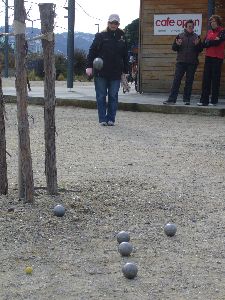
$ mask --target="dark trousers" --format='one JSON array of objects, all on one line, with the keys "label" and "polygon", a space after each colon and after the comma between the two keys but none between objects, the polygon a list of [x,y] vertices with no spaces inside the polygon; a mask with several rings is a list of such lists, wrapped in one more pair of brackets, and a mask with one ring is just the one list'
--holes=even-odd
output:
[{"label": "dark trousers", "polygon": [[193,64],[185,63],[178,62],[177,64],[176,62],[176,68],[173,82],[168,100],[170,102],[176,102],[178,95],[181,83],[182,80],[186,72],[185,87],[184,86],[183,100],[185,102],[190,102],[191,95],[194,78],[195,73],[197,68],[197,64]]},{"label": "dark trousers", "polygon": [[202,88],[202,92],[200,100],[200,102],[204,104],[208,104],[209,102],[209,97],[211,93],[211,103],[213,104],[217,104],[218,102],[219,93],[220,85],[221,72],[223,61],[222,59],[210,57],[206,57],[205,60],[203,76]]}]

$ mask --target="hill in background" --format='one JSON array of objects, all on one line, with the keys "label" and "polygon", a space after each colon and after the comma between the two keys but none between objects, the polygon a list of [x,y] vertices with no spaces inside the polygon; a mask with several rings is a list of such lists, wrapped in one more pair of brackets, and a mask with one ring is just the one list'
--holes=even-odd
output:
[{"label": "hill in background", "polygon": [[[94,36],[94,34],[79,32],[75,32],[74,35],[75,35],[74,42],[74,47],[85,51],[88,52],[90,46],[93,40]],[[67,32],[62,32],[64,33],[56,33],[55,36],[55,53],[61,53],[65,55],[67,55]],[[29,41],[28,45],[29,47],[29,51],[34,52],[41,52],[42,50],[41,44],[41,40],[37,40],[33,41]],[[26,29],[26,33],[27,39],[32,38],[41,34],[41,30],[37,28],[27,27]],[[9,43],[14,47],[14,37],[10,37],[9,39]],[[1,27],[0,28],[0,32],[4,32],[4,26],[3,26]],[[13,30],[9,27],[9,32]]]}]

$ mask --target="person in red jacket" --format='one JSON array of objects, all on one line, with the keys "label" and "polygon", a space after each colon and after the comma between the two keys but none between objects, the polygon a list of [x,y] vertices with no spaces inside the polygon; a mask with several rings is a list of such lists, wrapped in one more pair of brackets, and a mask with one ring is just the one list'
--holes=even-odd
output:
[{"label": "person in red jacket", "polygon": [[[216,15],[212,15],[209,20],[212,29],[208,31],[205,38],[203,42],[203,47],[206,48],[204,69],[203,73],[202,90],[200,101],[197,105],[202,106],[206,106],[211,105],[216,106],[218,102],[220,85],[221,71],[224,57],[225,39],[225,30],[222,26],[221,16]],[[208,101],[211,93],[211,102]]]}]

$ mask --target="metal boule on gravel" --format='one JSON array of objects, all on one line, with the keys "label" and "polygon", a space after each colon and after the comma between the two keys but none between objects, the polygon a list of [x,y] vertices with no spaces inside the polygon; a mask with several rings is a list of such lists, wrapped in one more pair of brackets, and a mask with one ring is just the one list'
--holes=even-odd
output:
[{"label": "metal boule on gravel", "polygon": [[125,231],[122,231],[117,234],[117,239],[118,243],[127,242],[131,241],[130,240],[130,235],[129,233]]},{"label": "metal boule on gravel", "polygon": [[65,207],[64,209],[63,205],[59,204],[55,206],[53,212],[54,210],[54,215],[58,217],[60,217],[64,216],[65,212]]},{"label": "metal boule on gravel", "polygon": [[123,256],[128,256],[132,253],[133,249],[133,247],[131,243],[127,242],[123,242],[119,244],[118,249],[118,250],[122,257]]},{"label": "metal boule on gravel", "polygon": [[172,223],[167,223],[164,227],[164,231],[166,235],[171,237],[175,235],[177,230],[177,228],[176,224]]},{"label": "metal boule on gravel", "polygon": [[125,277],[129,279],[132,279],[136,277],[138,272],[138,269],[136,264],[132,262],[130,262],[126,263],[122,268],[122,271]]},{"label": "metal boule on gravel", "polygon": [[103,62],[102,58],[97,57],[97,59],[96,57],[93,61],[93,68],[97,70],[101,70],[103,67]]}]

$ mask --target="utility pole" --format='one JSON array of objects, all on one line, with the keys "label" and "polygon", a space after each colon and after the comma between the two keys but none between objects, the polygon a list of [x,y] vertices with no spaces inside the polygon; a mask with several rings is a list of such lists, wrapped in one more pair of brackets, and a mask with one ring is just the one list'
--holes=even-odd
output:
[{"label": "utility pole", "polygon": [[[208,21],[209,19],[215,12],[215,0],[208,0]],[[207,22],[209,30],[211,27],[209,23],[210,22]]]},{"label": "utility pole", "polygon": [[67,48],[67,88],[73,88],[73,84],[74,66],[74,35],[75,15],[75,0],[68,0],[68,29]]},{"label": "utility pole", "polygon": [[[9,50],[8,35],[5,35],[4,50],[4,77],[7,78],[8,78],[8,70],[9,54]],[[5,0],[5,33],[7,33],[9,32],[8,17],[8,0]]]},{"label": "utility pole", "polygon": [[54,43],[54,32],[53,34],[55,11],[55,5],[52,3],[43,3],[39,5],[40,16],[41,22],[41,33],[45,36],[42,38],[42,42],[44,61],[44,71],[45,75],[44,82],[44,112],[45,134],[45,172],[47,185],[47,189],[49,194],[53,195],[57,194],[57,178],[56,157],[56,153],[55,136],[56,132],[55,119],[55,79],[56,75],[55,70]]},{"label": "utility pole", "polygon": [[16,85],[17,103],[18,134],[19,141],[18,144],[18,174],[19,198],[24,200],[24,202],[33,202],[34,194],[34,187],[31,155],[30,144],[29,127],[27,107],[27,100],[28,96],[27,91],[27,71],[25,67],[26,53],[25,45],[26,43],[25,36],[26,24],[25,26],[26,12],[24,6],[24,0],[14,0],[14,23],[15,45],[16,78],[15,85]]},{"label": "utility pole", "polygon": [[98,34],[99,32],[99,24],[97,24],[99,23],[95,24],[98,28]]}]

